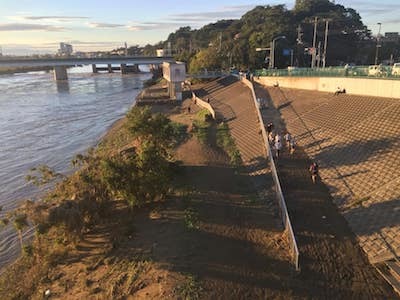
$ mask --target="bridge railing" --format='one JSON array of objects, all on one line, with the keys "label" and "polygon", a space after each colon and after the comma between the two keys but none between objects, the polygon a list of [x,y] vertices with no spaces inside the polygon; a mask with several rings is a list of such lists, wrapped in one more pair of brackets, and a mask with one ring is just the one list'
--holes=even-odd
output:
[{"label": "bridge railing", "polygon": [[226,76],[230,75],[230,73],[229,72],[221,71],[203,71],[205,72],[200,72],[187,74],[187,77],[196,78],[214,78]]},{"label": "bridge railing", "polygon": [[287,208],[285,200],[278,175],[270,145],[268,139],[263,120],[257,101],[256,96],[252,82],[248,80],[243,76],[239,76],[240,80],[251,90],[252,96],[259,121],[260,127],[270,164],[273,179],[275,187],[276,194],[279,206],[280,206],[282,222],[284,227],[288,234],[289,245],[294,267],[295,267],[296,271],[300,271],[299,260],[299,251]]}]

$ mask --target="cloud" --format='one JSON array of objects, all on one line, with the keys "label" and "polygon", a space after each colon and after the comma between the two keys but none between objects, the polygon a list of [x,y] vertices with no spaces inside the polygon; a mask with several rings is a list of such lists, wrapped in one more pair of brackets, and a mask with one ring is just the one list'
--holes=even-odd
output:
[{"label": "cloud", "polygon": [[342,0],[340,4],[341,4],[346,7],[353,8],[358,12],[363,15],[367,15],[386,14],[389,12],[398,11],[400,10],[400,7],[398,3],[388,3],[384,1],[381,1],[378,7],[375,1],[355,0]]},{"label": "cloud", "polygon": [[17,23],[8,23],[4,24],[0,24],[0,31],[61,31],[65,30],[65,28],[57,26],[41,24],[37,24]]},{"label": "cloud", "polygon": [[[206,23],[210,21],[214,21],[222,19],[238,19],[250,10],[254,9],[255,7],[261,4],[246,4],[244,5],[239,5],[223,6],[217,9],[212,11],[208,11],[189,13],[183,13],[171,15],[167,18],[174,21],[178,21],[197,22]],[[271,5],[282,4],[282,1],[282,0],[271,1],[277,3],[268,3]],[[283,3],[287,6],[292,3],[289,1],[283,1]]]},{"label": "cloud", "polygon": [[92,22],[91,22],[88,23],[89,27],[96,28],[112,28],[122,27],[126,26],[122,24],[106,23]]},{"label": "cloud", "polygon": [[190,13],[184,13],[169,15],[168,19],[176,21],[183,21],[202,22],[206,22],[211,20],[228,19],[232,19],[239,18],[247,11],[252,9],[257,5],[239,5],[235,6],[226,6],[221,8],[216,11],[209,11]]},{"label": "cloud", "polygon": [[85,19],[89,19],[89,17],[81,16],[18,16],[16,17],[21,19],[28,20],[50,20],[67,21],[80,20]]},{"label": "cloud", "polygon": [[166,29],[183,26],[183,25],[187,25],[185,23],[175,22],[143,22],[141,23],[136,23],[127,26],[128,30],[135,31],[136,31],[157,30]]}]

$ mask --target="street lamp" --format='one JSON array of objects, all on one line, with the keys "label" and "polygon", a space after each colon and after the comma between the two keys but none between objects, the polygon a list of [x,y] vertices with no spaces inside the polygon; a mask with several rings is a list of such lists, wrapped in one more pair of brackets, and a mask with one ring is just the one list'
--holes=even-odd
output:
[{"label": "street lamp", "polygon": [[286,39],[286,36],[279,36],[275,38],[274,38],[271,43],[270,60],[270,68],[273,69],[274,69],[274,64],[275,52],[274,54],[275,50],[275,42],[281,39]]},{"label": "street lamp", "polygon": [[381,22],[380,24],[380,22],[376,24],[380,26],[379,27],[377,38],[376,52],[375,57],[375,65],[379,64],[378,63],[378,59],[379,49],[381,47],[380,40]]}]

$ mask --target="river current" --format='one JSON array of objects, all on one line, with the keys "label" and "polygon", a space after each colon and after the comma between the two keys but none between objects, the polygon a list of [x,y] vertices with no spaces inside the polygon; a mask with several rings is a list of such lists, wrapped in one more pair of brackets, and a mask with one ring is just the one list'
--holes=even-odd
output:
[{"label": "river current", "polygon": [[[43,164],[47,165],[58,172],[65,173],[69,171],[71,159],[78,153],[84,153],[89,147],[94,146],[111,125],[125,114],[133,104],[136,97],[142,87],[143,81],[150,78],[150,74],[140,74],[122,75],[118,73],[90,74],[91,68],[83,67],[69,70],[68,81],[58,82],[54,81],[52,73],[37,72],[8,75],[0,75],[0,194],[1,218],[9,210],[16,207],[21,200],[33,197],[38,193],[35,187],[25,182],[25,177],[31,168]],[[0,231],[0,268],[14,259],[19,247],[15,230],[9,226]],[[32,228],[24,234],[30,236]]]}]

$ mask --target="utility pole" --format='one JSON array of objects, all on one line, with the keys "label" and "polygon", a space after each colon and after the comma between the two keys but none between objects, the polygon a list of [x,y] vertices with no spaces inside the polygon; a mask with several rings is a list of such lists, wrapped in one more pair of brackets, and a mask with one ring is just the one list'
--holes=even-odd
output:
[{"label": "utility pole", "polygon": [[319,40],[318,44],[318,48],[317,61],[317,68],[320,68],[321,56],[321,43]]},{"label": "utility pole", "polygon": [[297,40],[296,38],[297,44],[303,44],[302,38],[303,34],[302,29],[300,23],[297,28]]},{"label": "utility pole", "polygon": [[378,63],[379,48],[381,47],[380,40],[381,23],[380,22],[376,24],[380,26],[379,27],[377,38],[376,50],[375,59],[375,65],[379,64]]},{"label": "utility pole", "polygon": [[326,58],[327,46],[328,36],[329,24],[329,20],[326,20],[325,33],[324,47],[323,58],[323,68],[327,67],[326,66]]},{"label": "utility pole", "polygon": [[316,44],[317,28],[318,19],[319,18],[315,17],[314,22],[314,27],[313,44],[313,48],[312,57],[311,68],[313,68],[315,67],[316,57]]},{"label": "utility pole", "polygon": [[294,51],[292,48],[290,52],[291,54],[291,62],[290,66],[293,67],[293,63]]}]

